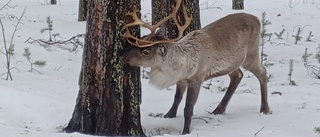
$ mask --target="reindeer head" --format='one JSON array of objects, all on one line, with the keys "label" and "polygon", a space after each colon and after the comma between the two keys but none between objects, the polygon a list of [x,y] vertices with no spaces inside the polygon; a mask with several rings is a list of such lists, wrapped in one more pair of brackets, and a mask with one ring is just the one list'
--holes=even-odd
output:
[{"label": "reindeer head", "polygon": [[[160,43],[152,46],[146,47],[141,47],[131,46],[128,48],[123,50],[120,55],[125,63],[127,63],[133,66],[137,66],[152,67],[155,65],[158,65],[155,63],[161,63],[158,61],[164,60],[162,59],[166,56],[167,50],[167,43]],[[147,40],[153,40],[157,41],[164,40],[168,40],[168,38],[161,34],[158,34],[151,37],[147,37],[151,35],[149,35],[142,37],[142,39]]]},{"label": "reindeer head", "polygon": [[[137,16],[137,12],[140,12],[135,8],[132,12],[125,14],[133,17],[134,22],[125,25],[124,28],[126,31],[123,36],[126,38],[129,43],[133,45],[133,46],[127,49],[123,50],[120,55],[125,63],[129,63],[131,65],[136,66],[140,66],[151,67],[156,65],[162,61],[165,57],[167,53],[167,49],[170,44],[177,41],[183,37],[183,32],[189,25],[192,19],[192,18],[188,16],[185,6],[183,4],[183,14],[186,22],[182,27],[179,23],[177,17],[177,13],[179,8],[181,4],[181,0],[176,1],[176,6],[172,6],[172,13],[154,25],[151,25],[143,21]],[[161,28],[156,33],[156,29],[158,28],[167,21],[172,18],[177,26],[179,33],[178,37],[173,39],[169,39],[162,33]],[[139,25],[149,29],[151,33],[141,38],[138,38],[130,34],[129,27]],[[135,42],[130,41],[135,39]]]}]

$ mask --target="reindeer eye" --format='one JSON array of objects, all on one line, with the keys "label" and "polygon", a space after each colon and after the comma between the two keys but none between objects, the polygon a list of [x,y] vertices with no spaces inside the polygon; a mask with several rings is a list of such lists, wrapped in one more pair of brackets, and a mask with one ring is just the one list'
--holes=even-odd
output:
[{"label": "reindeer eye", "polygon": [[150,53],[150,51],[148,50],[142,50],[141,52],[144,56],[148,56]]}]

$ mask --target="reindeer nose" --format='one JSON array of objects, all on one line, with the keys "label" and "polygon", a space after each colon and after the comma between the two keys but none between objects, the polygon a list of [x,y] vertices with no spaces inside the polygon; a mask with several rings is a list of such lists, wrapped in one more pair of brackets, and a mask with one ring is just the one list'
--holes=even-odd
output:
[{"label": "reindeer nose", "polygon": [[119,53],[120,60],[126,63],[128,61],[128,57],[125,56],[125,52],[127,52],[125,50],[121,50]]},{"label": "reindeer nose", "polygon": [[126,48],[122,49],[119,53],[120,58],[121,57],[125,56],[125,54],[131,49],[129,48]]},{"label": "reindeer nose", "polygon": [[119,57],[122,58],[124,54],[125,51],[123,50],[122,49],[119,53]]},{"label": "reindeer nose", "polygon": [[120,56],[120,60],[125,63],[129,62],[128,61],[128,58],[123,56]]}]

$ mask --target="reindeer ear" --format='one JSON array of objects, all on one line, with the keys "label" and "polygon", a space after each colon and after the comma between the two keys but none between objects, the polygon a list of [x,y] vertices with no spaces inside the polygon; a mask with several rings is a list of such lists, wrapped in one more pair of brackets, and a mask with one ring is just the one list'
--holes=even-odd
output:
[{"label": "reindeer ear", "polygon": [[159,45],[158,47],[157,45],[157,50],[156,50],[158,54],[162,55],[160,56],[165,56],[167,54],[167,50],[165,46],[161,45]]}]

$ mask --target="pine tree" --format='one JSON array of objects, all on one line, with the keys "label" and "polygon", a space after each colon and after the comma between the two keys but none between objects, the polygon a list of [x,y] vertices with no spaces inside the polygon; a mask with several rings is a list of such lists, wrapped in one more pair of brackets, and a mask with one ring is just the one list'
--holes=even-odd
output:
[{"label": "pine tree", "polygon": [[272,33],[267,33],[267,31],[266,26],[271,24],[271,22],[270,21],[266,19],[266,12],[262,12],[262,17],[261,21],[262,25],[261,36],[261,54],[260,59],[262,64],[264,60],[265,55],[266,56],[267,56],[264,51],[264,47],[266,42],[266,37],[269,37],[269,40],[272,35]]},{"label": "pine tree", "polygon": [[232,9],[239,10],[244,9],[244,0],[232,0]]},{"label": "pine tree", "polygon": [[24,51],[23,56],[26,57],[26,58],[30,64],[30,68],[29,72],[32,72],[33,70],[39,72],[37,73],[41,73],[37,70],[33,68],[35,67],[32,66],[43,67],[46,65],[46,61],[42,60],[37,60],[33,61],[31,57],[31,53],[29,49],[30,48],[24,48]]},{"label": "pine tree", "polygon": [[302,37],[300,36],[302,32],[302,29],[299,27],[295,36],[294,34],[293,36],[295,39],[295,44],[299,43],[297,42],[300,41]]},{"label": "pine tree", "polygon": [[86,21],[87,17],[88,7],[87,8],[88,4],[88,0],[79,0],[78,16],[78,21]]},{"label": "pine tree", "polygon": [[53,21],[52,21],[50,16],[49,15],[46,19],[47,27],[43,28],[40,30],[41,34],[45,32],[46,31],[48,31],[49,36],[49,40],[51,43],[52,39],[52,35],[53,25]]},{"label": "pine tree", "polygon": [[[131,22],[132,18],[125,16],[133,6],[140,7],[140,0],[119,0],[115,1],[103,0],[93,0],[88,2],[88,14],[85,40],[82,61],[82,66],[79,81],[79,91],[74,111],[66,129],[65,127],[66,132],[77,132],[94,135],[105,136],[145,136],[142,129],[140,119],[141,86],[140,83],[140,71],[139,67],[132,67],[123,63],[118,56],[120,51],[125,47],[131,45],[123,38],[122,29],[125,22]],[[140,33],[138,27],[135,27],[131,33],[137,37]]]}]

